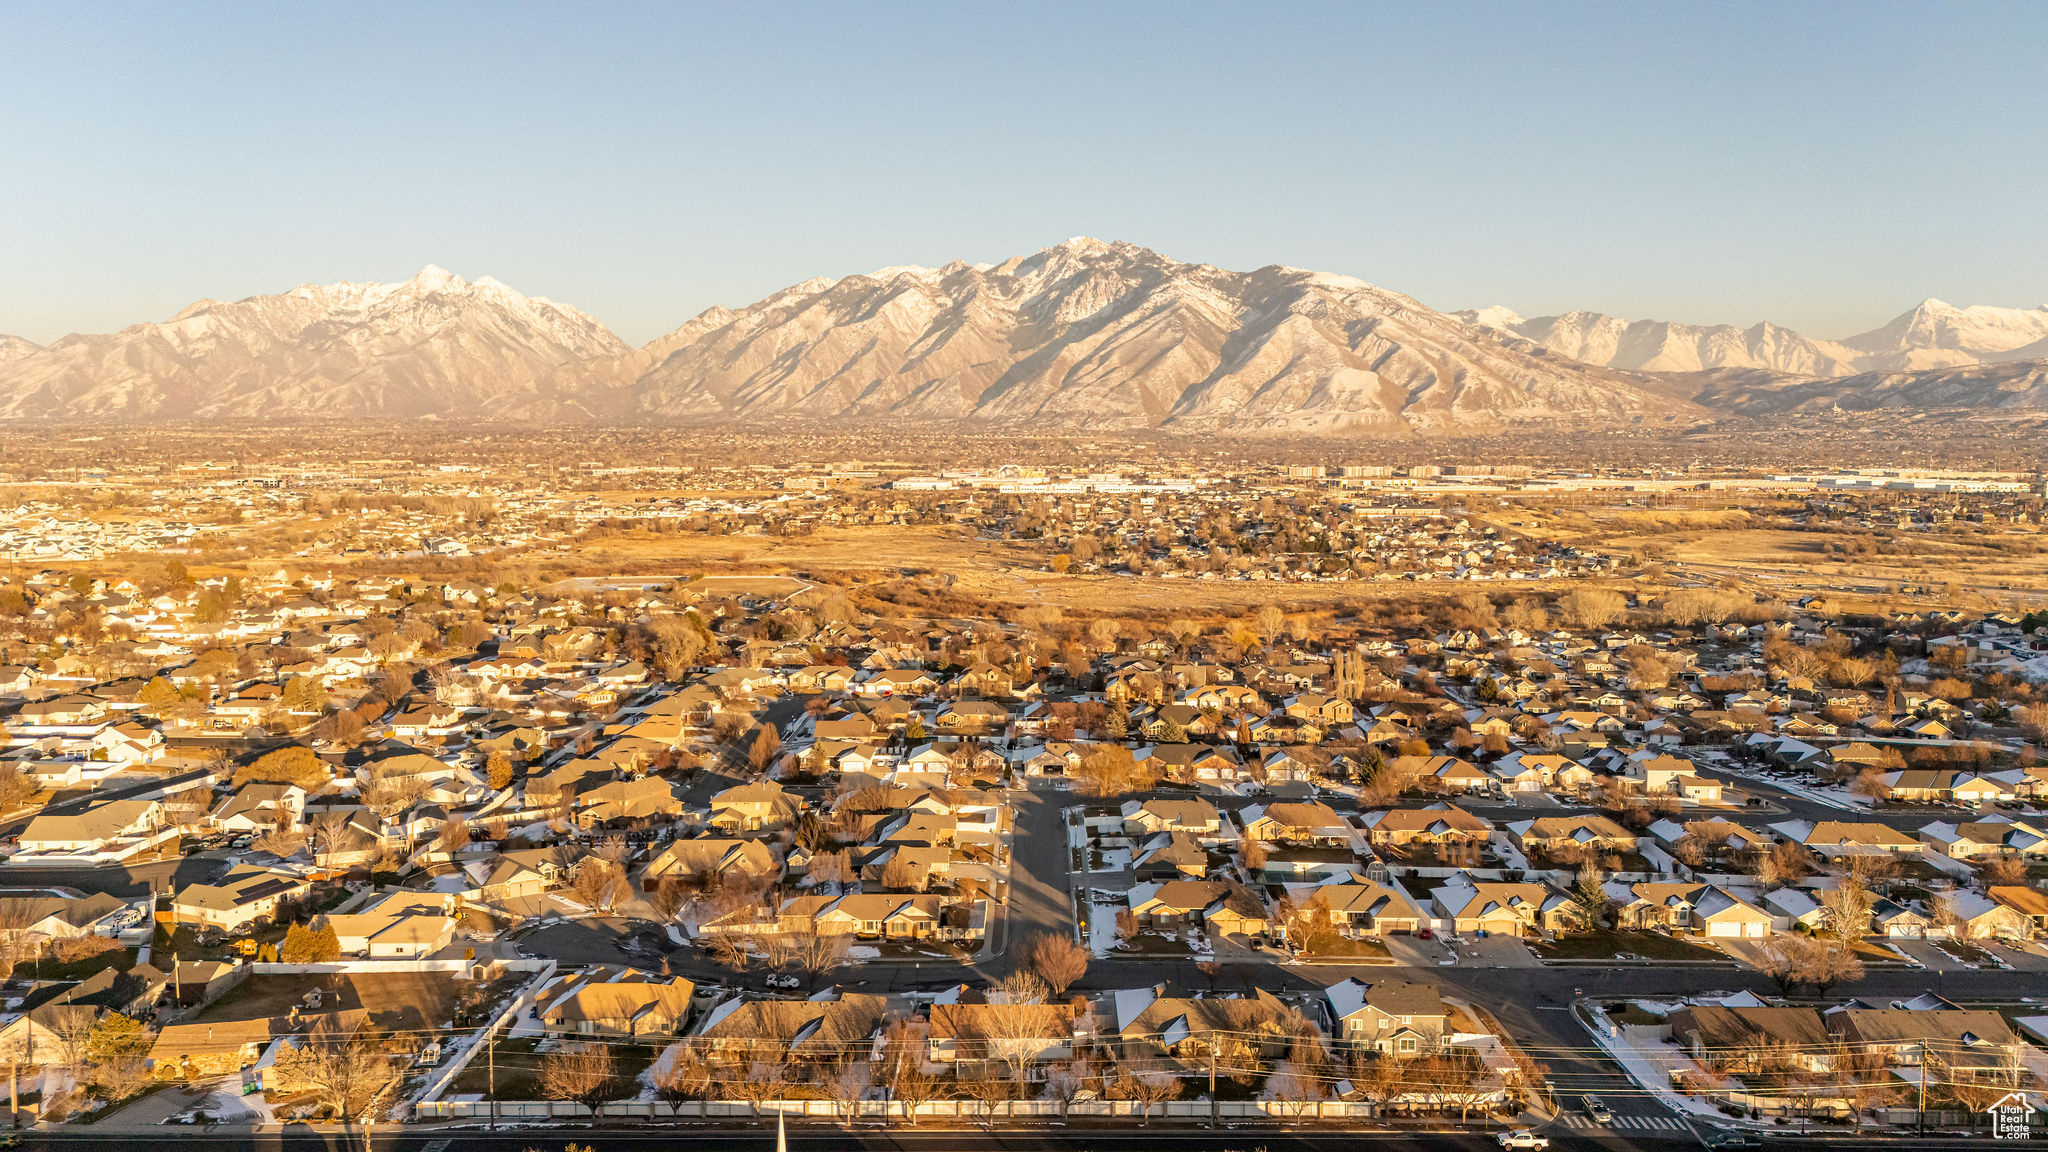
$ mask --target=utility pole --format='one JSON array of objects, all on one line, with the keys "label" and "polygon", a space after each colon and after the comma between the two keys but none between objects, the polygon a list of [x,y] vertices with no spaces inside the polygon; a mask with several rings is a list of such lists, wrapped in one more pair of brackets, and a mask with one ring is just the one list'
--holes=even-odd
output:
[{"label": "utility pole", "polygon": [[1220,1109],[1217,1094],[1217,1054],[1213,1037],[1209,1049],[1208,1090],[1211,1105],[1210,1126],[1213,1131],[1218,1127]]},{"label": "utility pole", "polygon": [[1918,1134],[1925,1137],[1926,1085],[1928,1070],[1929,1072],[1925,1046],[1923,1044],[1922,1063],[1919,1070],[1918,1085],[1918,1107],[1917,1112]]},{"label": "utility pole", "polygon": [[494,1062],[496,1021],[493,1021],[490,1032],[487,1036],[487,1094],[490,1100],[490,1116],[487,1126],[488,1130],[494,1130],[498,1112],[498,1104],[495,1094],[495,1066]]}]

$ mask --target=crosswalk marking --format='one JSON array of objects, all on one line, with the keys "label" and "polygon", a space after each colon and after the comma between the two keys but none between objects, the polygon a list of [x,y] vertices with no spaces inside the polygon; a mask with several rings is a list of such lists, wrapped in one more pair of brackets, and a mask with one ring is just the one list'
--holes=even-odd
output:
[{"label": "crosswalk marking", "polygon": [[1687,1130],[1689,1126],[1682,1120],[1668,1116],[1655,1116],[1617,1115],[1609,1125],[1600,1125],[1582,1114],[1568,1112],[1558,1117],[1566,1126],[1577,1129],[1613,1128],[1620,1129],[1676,1131]]}]

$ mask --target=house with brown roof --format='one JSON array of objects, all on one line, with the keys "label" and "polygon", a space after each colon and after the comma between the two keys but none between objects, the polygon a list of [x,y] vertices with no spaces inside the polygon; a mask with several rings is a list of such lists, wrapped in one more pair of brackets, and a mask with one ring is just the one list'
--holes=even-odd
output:
[{"label": "house with brown roof", "polygon": [[1329,1006],[1336,1037],[1351,1044],[1385,1054],[1408,1057],[1435,1051],[1441,1046],[1448,1031],[1449,1011],[1432,985],[1399,980],[1382,980],[1369,983],[1353,978],[1325,988],[1324,997]]},{"label": "house with brown roof", "polygon": [[1316,888],[1311,898],[1311,907],[1326,919],[1333,930],[1345,937],[1376,936],[1411,933],[1424,923],[1426,916],[1401,889],[1369,880],[1323,884]]},{"label": "house with brown roof", "polygon": [[1115,1047],[1119,1059],[1147,1059],[1172,1064],[1191,1072],[1205,1071],[1212,1057],[1225,1066],[1237,1058],[1270,1059],[1283,1053],[1292,1040],[1293,1010],[1262,989],[1245,998],[1236,996],[1197,998],[1165,995],[1164,986],[1114,991],[1105,997],[1096,1017],[1103,1021],[1103,1039]]},{"label": "house with brown roof", "polygon": [[1266,930],[1269,915],[1264,900],[1253,890],[1235,882],[1202,880],[1175,880],[1162,883],[1134,885],[1126,894],[1127,906],[1142,928],[1170,930],[1197,925],[1226,934],[1253,934]]},{"label": "house with brown roof", "polygon": [[2021,885],[1994,885],[1986,888],[1986,894],[1990,899],[2011,910],[2029,923],[2034,937],[2048,935],[2048,894],[2039,889]]},{"label": "house with brown roof", "polygon": [[763,840],[731,837],[706,837],[671,841],[648,862],[643,875],[643,888],[667,876],[696,880],[737,876],[752,878],[778,876],[782,868],[772,847]]},{"label": "house with brown roof", "polygon": [[1029,1003],[946,1003],[933,1005],[929,1015],[928,1054],[931,1063],[951,1066],[959,1078],[1001,1076],[1007,1078],[1011,1069],[1033,1070],[1049,1062],[1069,1060],[1074,1055],[1078,1014],[1072,1005]]},{"label": "house with brown roof", "polygon": [[1168,831],[1184,832],[1202,841],[1212,841],[1220,836],[1221,818],[1217,808],[1209,801],[1198,798],[1148,798],[1141,800],[1128,800],[1123,803],[1121,813],[1125,834],[1133,837]]},{"label": "house with brown roof", "polygon": [[1349,845],[1351,829],[1342,816],[1326,804],[1309,802],[1275,802],[1246,809],[1241,815],[1245,835],[1256,841],[1332,846]]},{"label": "house with brown roof", "polygon": [[1579,814],[1567,816],[1543,817],[1528,821],[1510,823],[1507,827],[1508,833],[1525,853],[1553,856],[1572,851],[1599,853],[1631,852],[1637,848],[1637,836],[1610,818],[1599,814]]},{"label": "house with brown roof", "polygon": [[577,1035],[631,1037],[682,1034],[688,1023],[694,984],[680,977],[664,980],[625,970],[598,973],[611,978],[572,977],[534,1013],[546,1030]]},{"label": "house with brown roof", "polygon": [[759,1059],[784,1059],[794,1062],[833,1062],[875,1040],[885,1015],[886,997],[842,992],[836,999],[810,1000],[765,1000],[733,998],[711,1008],[694,1034],[713,1063],[744,1063]]},{"label": "house with brown roof", "polygon": [[1403,808],[1367,813],[1361,818],[1372,844],[1377,847],[1404,847],[1414,844],[1441,845],[1456,843],[1485,844],[1491,837],[1494,828],[1491,822],[1449,803],[1437,803],[1421,808]]},{"label": "house with brown roof", "polygon": [[711,798],[708,824],[726,833],[755,832],[781,829],[793,826],[801,807],[800,800],[772,781],[762,780],[723,790]]},{"label": "house with brown roof", "polygon": [[1668,1017],[1672,1039],[1700,1063],[1753,1074],[1788,1067],[1811,1073],[1825,1072],[1832,1064],[1833,1041],[1819,1013],[1811,1008],[1796,1007],[1696,1005],[1679,1009]]},{"label": "house with brown roof", "polygon": [[158,1079],[202,1080],[235,1074],[257,1063],[271,1042],[285,1032],[288,1022],[282,1018],[263,1018],[172,1024],[160,1029],[149,1051],[153,1076]]},{"label": "house with brown roof", "polygon": [[1828,1030],[1852,1050],[1883,1058],[1888,1065],[1925,1066],[1941,1080],[2008,1087],[2018,1085],[2022,1067],[2022,1041],[1999,1012],[1985,1010],[1942,1009],[1926,1010],[1849,1008],[1827,1017]]}]

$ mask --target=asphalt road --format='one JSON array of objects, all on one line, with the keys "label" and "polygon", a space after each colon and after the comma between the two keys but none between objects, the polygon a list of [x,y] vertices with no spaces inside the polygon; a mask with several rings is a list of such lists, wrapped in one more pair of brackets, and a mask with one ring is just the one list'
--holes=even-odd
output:
[{"label": "asphalt road", "polygon": [[1013,827],[1008,900],[1001,914],[1001,934],[987,967],[998,978],[1015,970],[1022,962],[1022,952],[1034,936],[1044,933],[1071,935],[1073,922],[1068,883],[1069,852],[1062,814],[1071,794],[1066,792],[1029,790],[1011,793]]},{"label": "asphalt road", "polygon": [[[1163,1126],[1092,1129],[1008,1131],[819,1130],[798,1124],[787,1132],[792,1152],[1142,1152],[1165,1148],[1193,1152],[1347,1152],[1354,1149],[1424,1149],[1433,1152],[1499,1152],[1497,1139],[1482,1133],[1408,1133],[1283,1130],[1265,1126],[1219,1131]],[[776,1146],[772,1125],[745,1128],[610,1130],[565,1127],[503,1131],[439,1130],[377,1133],[372,1147],[387,1152],[552,1152],[570,1145],[602,1152],[698,1148],[768,1152]],[[146,1139],[94,1136],[86,1132],[30,1136],[24,1147],[61,1149],[185,1146],[221,1152],[355,1152],[363,1147],[359,1134],[319,1133],[301,1130],[275,1134],[207,1134],[166,1132]],[[1598,1137],[1558,1134],[1552,1136],[1552,1149],[1632,1149],[1699,1148],[1693,1136]]]}]

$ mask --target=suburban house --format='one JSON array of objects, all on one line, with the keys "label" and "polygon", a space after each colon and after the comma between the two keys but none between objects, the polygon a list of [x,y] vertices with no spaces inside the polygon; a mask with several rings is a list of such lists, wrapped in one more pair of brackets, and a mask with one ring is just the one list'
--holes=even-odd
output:
[{"label": "suburban house", "polygon": [[1827,1019],[1828,1031],[1852,1050],[1881,1057],[1890,1065],[1929,1066],[1947,1080],[2002,1086],[2017,1086],[2021,1072],[2023,1043],[2000,1013],[1987,1010],[1942,1009],[1924,1010],[1851,1008],[1832,1013]]},{"label": "suburban house", "polygon": [[302,899],[310,890],[310,880],[304,876],[250,865],[237,865],[216,884],[189,884],[175,893],[171,902],[172,922],[213,928],[223,932],[235,932],[271,921],[282,901]]},{"label": "suburban house", "polygon": [[1415,844],[1436,846],[1457,843],[1485,844],[1492,837],[1493,823],[1451,804],[1439,803],[1417,809],[1396,809],[1366,813],[1361,819],[1374,846],[1400,848]]},{"label": "suburban house", "polygon": [[1789,1061],[1804,1072],[1826,1072],[1832,1064],[1833,1040],[1817,1010],[1797,1007],[1696,1005],[1682,1008],[1668,1016],[1672,1039],[1703,1065],[1751,1073],[1762,1072]]},{"label": "suburban house", "polygon": [[2015,857],[2032,860],[2048,860],[2048,831],[2039,826],[1999,816],[1955,825],[1937,821],[1922,828],[1918,834],[1929,849],[1953,859],[1968,860],[1996,857]]},{"label": "suburban house", "polygon": [[1050,1061],[1063,1061],[1073,1058],[1077,1012],[1071,1005],[1020,1003],[945,1003],[932,1005],[929,1016],[928,1051],[931,1063],[951,1066],[961,1078],[1003,1075],[1008,1068],[1021,1067],[1031,1069]]},{"label": "suburban house", "polygon": [[1161,883],[1136,885],[1127,892],[1127,905],[1141,928],[1172,931],[1183,927],[1203,927],[1228,935],[1247,935],[1265,931],[1269,914],[1262,898],[1251,889],[1230,881],[1178,880]]},{"label": "suburban house", "polygon": [[1120,1059],[1135,1057],[1170,1062],[1189,1072],[1205,1070],[1212,1056],[1221,1062],[1242,1056],[1271,1058],[1284,1052],[1294,1038],[1288,1024],[1293,1010],[1262,989],[1247,997],[1182,997],[1165,995],[1161,986],[1116,991],[1107,995],[1095,1015],[1104,1021],[1105,1038],[1115,1045]]},{"label": "suburban house", "polygon": [[548,1031],[584,1035],[629,1037],[682,1034],[688,1023],[694,984],[684,978],[661,980],[618,969],[607,979],[573,977],[534,1014]]},{"label": "suburban house", "polygon": [[1121,808],[1123,826],[1126,834],[1134,837],[1169,831],[1188,833],[1199,840],[1214,841],[1221,836],[1221,817],[1215,806],[1206,800],[1194,798],[1184,799],[1152,798],[1125,801]]},{"label": "suburban house", "polygon": [[643,886],[650,885],[665,877],[673,876],[685,880],[700,881],[731,876],[749,878],[778,876],[782,868],[772,847],[763,840],[723,837],[671,841],[649,861],[644,871]]},{"label": "suburban house", "polygon": [[1507,831],[1525,853],[1554,857],[1564,856],[1574,852],[1593,853],[1617,853],[1634,851],[1638,841],[1637,836],[1607,816],[1596,814],[1547,817],[1507,824]]},{"label": "suburban house", "polygon": [[1329,1005],[1335,1038],[1384,1054],[1408,1057],[1440,1048],[1448,1028],[1448,1010],[1433,985],[1396,980],[1382,980],[1368,984],[1355,978],[1327,987],[1323,993]]},{"label": "suburban house", "polygon": [[800,801],[772,781],[763,780],[726,789],[711,797],[708,824],[728,834],[782,829],[794,825],[800,806]]},{"label": "suburban house", "polygon": [[1541,882],[1474,882],[1458,877],[1456,882],[1433,890],[1431,897],[1439,918],[1451,921],[1456,933],[1483,932],[1521,936],[1554,931],[1584,921],[1582,907],[1566,895]]},{"label": "suburban house", "polygon": [[1324,803],[1277,802],[1246,809],[1241,815],[1245,835],[1256,841],[1334,846],[1343,846],[1350,843],[1351,829],[1342,816]]},{"label": "suburban house", "polygon": [[1341,935],[1349,937],[1385,935],[1391,933],[1411,933],[1424,923],[1425,917],[1403,890],[1368,880],[1353,882],[1326,884],[1316,889],[1311,899],[1312,906],[1327,918],[1331,927]]},{"label": "suburban house", "polygon": [[806,1063],[839,1061],[848,1050],[872,1042],[882,1026],[887,998],[880,995],[841,993],[834,999],[794,1000],[757,1000],[735,997],[711,1007],[694,1033],[709,1059],[716,1063],[736,1063],[742,1066],[756,1059],[784,1059]]}]

